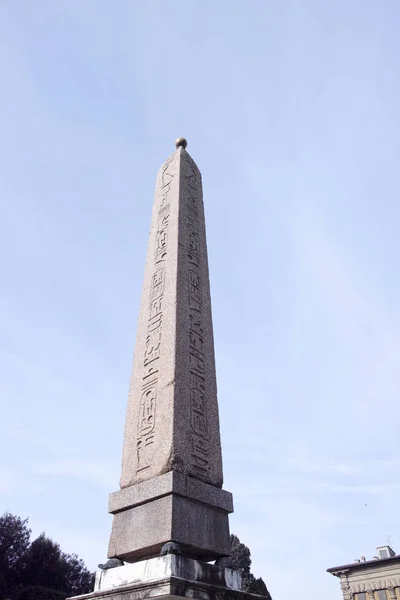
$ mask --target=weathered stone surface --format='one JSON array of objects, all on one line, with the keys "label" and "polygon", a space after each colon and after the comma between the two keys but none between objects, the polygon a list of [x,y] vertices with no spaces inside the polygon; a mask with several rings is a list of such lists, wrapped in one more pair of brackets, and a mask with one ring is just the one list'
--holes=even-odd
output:
[{"label": "weathered stone surface", "polygon": [[229,513],[233,512],[233,499],[231,493],[207,484],[203,482],[187,476],[186,480],[187,484],[186,491],[186,496],[208,505],[214,506]]},{"label": "weathered stone surface", "polygon": [[144,600],[148,598],[161,598],[175,600],[187,598],[198,600],[261,600],[265,597],[241,591],[242,581],[240,573],[234,569],[224,568],[190,559],[182,556],[168,555],[113,569],[109,571],[97,572],[96,577],[95,592],[77,597],[83,600],[106,598],[110,600]]},{"label": "weathered stone surface", "polygon": [[201,562],[182,556],[168,555],[146,560],[131,564],[127,564],[108,571],[96,571],[95,591],[106,590],[133,583],[146,583],[160,581],[172,576],[192,581],[202,581],[236,590],[242,590],[242,577],[240,571],[230,568],[223,568]]},{"label": "weathered stone surface", "polygon": [[209,281],[201,176],[196,164],[181,145],[162,166],[158,174],[147,257],[125,430],[121,482],[122,489],[174,470],[218,487],[222,487],[222,468]]},{"label": "weathered stone surface", "polygon": [[241,591],[242,580],[239,572],[229,568],[223,568],[194,560],[182,556],[170,555],[139,562],[96,574],[95,592],[70,599],[93,600],[99,599],[116,600],[145,600],[149,598],[159,598],[165,600],[191,599],[196,600],[262,600],[266,597]]},{"label": "weathered stone surface", "polygon": [[187,497],[171,494],[119,512],[114,515],[113,524],[108,553],[109,557],[116,556],[128,562],[132,562],[159,554],[163,545],[172,540],[180,545],[185,554],[206,560],[216,559],[229,554],[230,550],[228,512]]},{"label": "weathered stone surface", "polygon": [[172,493],[173,492],[186,494],[186,485],[185,476],[181,476],[173,471],[164,474],[128,487],[123,488],[116,492],[110,494],[109,499],[109,513],[116,513],[123,509],[130,508],[149,501]]},{"label": "weathered stone surface", "polygon": [[137,506],[167,495],[172,493],[180,496],[187,497],[220,509],[229,513],[233,512],[233,502],[231,493],[175,471],[172,471],[165,474],[129,487],[120,490],[111,494],[109,498],[109,512],[114,514],[123,510]]},{"label": "weathered stone surface", "polygon": [[165,542],[172,540],[172,495],[168,495],[147,503],[120,512],[114,515],[108,551],[108,557],[116,556],[125,561],[132,562],[143,558],[158,555]]},{"label": "weathered stone surface", "polygon": [[153,583],[135,584],[124,585],[114,589],[109,590],[99,591],[68,599],[69,600],[75,600],[78,598],[82,600],[89,600],[104,599],[111,600],[145,600],[149,598],[159,598],[163,600],[177,600],[181,599],[206,600],[267,600],[267,597],[213,585],[201,582],[194,582],[172,576],[165,580]]}]

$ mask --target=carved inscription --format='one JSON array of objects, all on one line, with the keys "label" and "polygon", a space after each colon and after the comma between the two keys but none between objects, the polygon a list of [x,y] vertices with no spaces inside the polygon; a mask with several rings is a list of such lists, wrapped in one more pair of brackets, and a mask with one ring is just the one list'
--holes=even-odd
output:
[{"label": "carved inscription", "polygon": [[170,205],[168,204],[160,210],[158,221],[158,228],[156,236],[155,257],[155,262],[156,264],[165,260],[167,251],[168,236],[169,214]]},{"label": "carved inscription", "polygon": [[174,176],[174,175],[170,173],[170,169],[172,162],[173,164],[173,159],[170,159],[164,166],[162,170],[160,197],[161,195],[160,204],[160,209],[167,204],[167,200],[170,190]]},{"label": "carved inscription", "polygon": [[189,351],[188,362],[190,377],[190,410],[191,460],[192,467],[200,475],[207,475],[210,468],[209,458],[210,454],[210,446],[208,436],[207,405],[205,375],[204,333],[202,323],[202,286],[200,270],[201,261],[200,257],[198,203],[197,191],[199,174],[187,155],[184,159],[186,163],[185,187],[187,216],[187,243],[188,269],[188,296],[189,318]]},{"label": "carved inscription", "polygon": [[200,261],[199,254],[199,243],[198,234],[195,228],[195,221],[193,217],[189,215],[188,218],[187,234],[188,244],[188,256],[189,264],[192,264],[198,266]]},{"label": "carved inscription", "polygon": [[162,347],[163,313],[163,302],[165,282],[165,263],[168,247],[168,233],[170,206],[168,199],[174,175],[170,172],[173,158],[162,168],[160,196],[154,254],[154,271],[151,282],[149,304],[149,309],[146,340],[143,365],[144,369],[142,381],[142,393],[140,401],[137,444],[137,473],[150,467],[153,459],[156,418],[157,390],[159,375],[159,364]]}]

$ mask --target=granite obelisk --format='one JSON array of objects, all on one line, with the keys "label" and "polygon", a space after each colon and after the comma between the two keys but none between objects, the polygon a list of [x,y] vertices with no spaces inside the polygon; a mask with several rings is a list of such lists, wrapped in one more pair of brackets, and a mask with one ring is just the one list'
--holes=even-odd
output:
[{"label": "granite obelisk", "polygon": [[113,517],[107,562],[97,570],[94,591],[68,600],[270,600],[265,596],[245,592],[241,572],[235,569],[231,560],[228,515],[233,510],[231,493],[222,490],[222,464],[217,397],[209,280],[201,176],[197,166],[186,151],[186,140],[178,137],[176,151],[162,164],[157,180],[126,420],[120,490],[110,495],[109,510]]},{"label": "granite obelisk", "polygon": [[114,515],[108,555],[130,562],[158,555],[166,542],[175,542],[186,556],[203,560],[215,559],[230,554],[228,515],[233,510],[231,494],[221,489],[223,481],[208,265],[204,212],[200,171],[186,150],[186,140],[179,138],[174,152],[160,168],[157,179],[148,247],[125,429],[120,490],[110,495],[109,511]]}]

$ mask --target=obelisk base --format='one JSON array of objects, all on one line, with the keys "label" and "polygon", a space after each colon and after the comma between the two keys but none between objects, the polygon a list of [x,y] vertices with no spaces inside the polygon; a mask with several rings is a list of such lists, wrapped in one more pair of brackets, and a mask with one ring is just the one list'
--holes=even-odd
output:
[{"label": "obelisk base", "polygon": [[145,600],[149,598],[160,600],[168,599],[181,600],[188,598],[195,600],[260,600],[264,597],[242,591],[242,577],[240,571],[229,568],[225,568],[195,560],[184,556],[170,554],[168,555],[142,561],[103,571],[98,571],[96,575],[95,592],[75,597],[67,600],[94,600],[98,599],[117,600]]},{"label": "obelisk base", "polygon": [[108,558],[117,557],[127,562],[134,562],[159,555],[164,544],[171,541],[178,544],[183,554],[202,561],[214,560],[230,554],[230,542],[228,516],[233,510],[232,494],[221,489],[175,471],[171,471],[165,474],[121,490],[110,495],[109,512],[114,514],[108,554]]}]

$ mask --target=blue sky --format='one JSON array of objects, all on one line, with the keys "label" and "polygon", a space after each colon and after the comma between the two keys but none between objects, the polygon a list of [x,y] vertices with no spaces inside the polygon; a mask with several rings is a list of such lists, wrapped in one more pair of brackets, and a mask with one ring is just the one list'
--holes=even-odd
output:
[{"label": "blue sky", "polygon": [[364,555],[369,559],[390,534],[394,549],[400,552],[399,522],[400,462],[398,438],[400,373],[399,198],[400,120],[399,116],[400,8],[396,0],[298,0],[198,1],[4,0],[0,4],[0,172],[2,292],[0,296],[0,509],[29,517],[35,535],[44,530],[68,551],[80,554],[92,569],[105,558],[111,521],[107,513],[108,493],[118,489],[123,427],[156,172],[180,134],[188,138],[188,149],[203,172],[226,489],[234,493],[235,509],[230,526],[252,550],[254,572],[264,578],[275,600],[303,596],[333,600],[340,597],[339,582],[324,570]]}]

